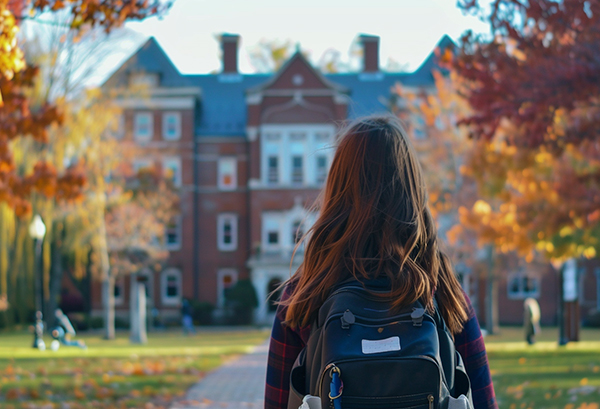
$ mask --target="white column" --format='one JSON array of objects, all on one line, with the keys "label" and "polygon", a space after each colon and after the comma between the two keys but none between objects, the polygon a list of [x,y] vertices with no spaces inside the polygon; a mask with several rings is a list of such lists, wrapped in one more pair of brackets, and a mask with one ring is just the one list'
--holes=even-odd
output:
[{"label": "white column", "polygon": [[252,276],[252,282],[255,288],[257,294],[258,302],[258,306],[255,312],[255,323],[262,324],[266,324],[267,306],[267,287],[266,273],[261,270],[253,271]]}]

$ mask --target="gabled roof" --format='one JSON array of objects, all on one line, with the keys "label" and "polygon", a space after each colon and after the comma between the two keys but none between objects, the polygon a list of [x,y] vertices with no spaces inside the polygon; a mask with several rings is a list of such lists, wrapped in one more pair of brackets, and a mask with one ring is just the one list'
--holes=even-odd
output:
[{"label": "gabled roof", "polygon": [[310,71],[322,84],[324,88],[328,88],[343,93],[349,93],[348,89],[327,79],[320,71],[316,69],[310,64],[302,53],[298,50],[294,54],[275,74],[270,80],[256,87],[247,90],[247,93],[254,93],[262,91],[269,88],[278,82],[283,75],[285,75],[289,68],[297,62],[306,66]]},{"label": "gabled roof", "polygon": [[419,78],[423,81],[434,81],[432,73],[433,70],[440,70],[444,75],[448,74],[448,70],[440,67],[438,62],[440,57],[443,53],[445,49],[450,48],[451,52],[455,49],[456,45],[452,39],[448,35],[444,35],[437,44],[435,48],[417,70],[413,74],[414,78]]},{"label": "gabled roof", "polygon": [[189,85],[185,77],[181,75],[165,52],[160,46],[154,37],[150,37],[117,71],[113,73],[103,85],[110,87],[127,85],[129,74],[142,72],[149,73],[155,73],[160,75],[160,87],[180,87]]},{"label": "gabled roof", "polygon": [[[277,73],[244,75],[236,74],[181,75],[167,55],[154,38],[151,38],[142,46],[105,82],[104,86],[127,86],[129,73],[136,72],[160,73],[161,77],[161,87],[199,87],[203,91],[196,114],[195,125],[195,134],[199,136],[242,136],[246,134],[247,115],[246,93],[259,92],[275,84],[293,63],[298,62],[306,65],[325,87],[350,96],[348,104],[348,117],[352,119],[359,116],[385,112],[389,109],[391,90],[398,83],[410,87],[433,87],[435,83],[431,73],[433,69],[440,69],[435,51],[431,53],[419,68],[411,73],[388,73],[383,71],[375,73],[345,73],[323,74],[312,66],[300,52],[295,53]],[[444,36],[435,47],[441,50],[456,46],[450,37]]]}]

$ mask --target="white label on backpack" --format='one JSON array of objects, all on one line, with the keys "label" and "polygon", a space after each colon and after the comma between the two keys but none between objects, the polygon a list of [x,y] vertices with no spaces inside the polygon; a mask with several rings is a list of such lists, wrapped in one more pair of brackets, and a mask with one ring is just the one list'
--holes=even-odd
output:
[{"label": "white label on backpack", "polygon": [[400,340],[398,336],[394,336],[386,339],[380,340],[370,340],[362,339],[362,354],[370,354],[386,352],[395,351],[399,351],[401,348],[400,344]]}]

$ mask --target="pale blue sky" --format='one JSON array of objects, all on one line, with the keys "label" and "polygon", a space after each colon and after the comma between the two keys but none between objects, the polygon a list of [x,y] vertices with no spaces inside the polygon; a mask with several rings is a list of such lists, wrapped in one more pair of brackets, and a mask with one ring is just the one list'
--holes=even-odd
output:
[{"label": "pale blue sky", "polygon": [[151,18],[141,22],[131,22],[126,24],[128,35],[115,49],[115,54],[106,59],[90,81],[90,85],[102,83],[122,62],[150,36],[155,37],[181,72],[202,74],[220,70],[220,50],[216,35],[226,32],[240,34],[239,67],[242,73],[253,73],[254,69],[248,56],[248,50],[254,47],[263,39],[289,40],[294,44],[299,44],[315,65],[328,49],[339,50],[343,62],[348,62],[351,45],[358,34],[380,35],[380,66],[385,67],[391,58],[409,71],[417,69],[445,33],[456,41],[466,29],[472,29],[477,32],[487,32],[489,27],[473,16],[464,16],[456,6],[455,0],[336,0],[176,0],[168,14],[161,19]]},{"label": "pale blue sky", "polygon": [[240,59],[239,64],[241,72],[252,72],[253,68],[247,55],[248,48],[254,46],[262,39],[288,39],[295,43],[300,43],[302,49],[309,52],[311,59],[315,64],[327,49],[332,48],[341,51],[342,59],[346,59],[353,40],[359,33],[380,35],[380,64],[384,67],[390,58],[402,64],[408,64],[408,70],[415,70],[445,33],[457,40],[466,29],[471,28],[478,32],[487,31],[487,27],[475,17],[463,15],[453,0],[294,0],[176,0],[168,15],[161,20],[154,18],[138,23],[128,23],[127,27],[147,36],[154,35],[182,73],[207,73],[220,68],[219,47],[214,35],[225,32],[241,34]]}]

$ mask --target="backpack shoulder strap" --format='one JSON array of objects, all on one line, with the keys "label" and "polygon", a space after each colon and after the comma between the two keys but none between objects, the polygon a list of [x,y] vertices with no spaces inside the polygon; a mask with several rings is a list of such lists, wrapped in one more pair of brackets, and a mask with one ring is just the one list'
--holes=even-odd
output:
[{"label": "backpack shoulder strap", "polygon": [[455,376],[455,369],[457,365],[457,362],[453,336],[447,327],[444,319],[440,311],[440,306],[436,295],[433,300],[435,309],[434,315],[433,317],[436,322],[440,349],[440,359],[442,364],[443,374],[451,394],[454,392]]}]

